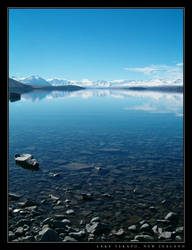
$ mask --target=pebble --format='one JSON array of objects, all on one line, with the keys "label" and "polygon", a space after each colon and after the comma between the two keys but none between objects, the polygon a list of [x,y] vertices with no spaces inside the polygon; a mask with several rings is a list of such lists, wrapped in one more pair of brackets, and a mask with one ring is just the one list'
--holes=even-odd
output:
[{"label": "pebble", "polygon": [[128,230],[132,231],[136,231],[136,225],[132,225],[128,227]]},{"label": "pebble", "polygon": [[163,230],[162,228],[158,228],[158,234],[160,234],[164,231]]},{"label": "pebble", "polygon": [[91,219],[90,223],[96,222],[100,222],[100,217],[95,217]]},{"label": "pebble", "polygon": [[70,209],[66,211],[66,214],[70,215],[75,213],[73,209]]},{"label": "pebble", "polygon": [[77,240],[69,236],[65,236],[64,240],[62,241],[65,242],[77,242]]},{"label": "pebble", "polygon": [[27,225],[31,225],[31,220],[27,219],[23,219],[19,220],[16,224],[16,226],[22,226],[26,224]]},{"label": "pebble", "polygon": [[90,233],[92,234],[89,234],[88,239],[88,241],[93,241],[94,239],[94,234]]},{"label": "pebble", "polygon": [[44,224],[42,228],[42,230],[43,230],[50,227],[49,224]]},{"label": "pebble", "polygon": [[102,196],[104,197],[111,198],[111,195],[108,193],[104,193]]},{"label": "pebble", "polygon": [[94,223],[86,224],[86,228],[87,232],[93,234],[97,234],[101,233],[107,229],[107,225],[103,223],[97,222],[92,222]]},{"label": "pebble", "polygon": [[43,220],[42,225],[48,224],[52,222],[54,220],[52,218],[48,217],[47,218]]},{"label": "pebble", "polygon": [[170,223],[170,221],[166,219],[157,219],[159,220],[155,220],[160,223],[166,224]]},{"label": "pebble", "polygon": [[61,222],[66,225],[70,225],[71,223],[71,221],[67,219],[63,219]]},{"label": "pebble", "polygon": [[43,200],[41,200],[41,204],[45,204],[47,200],[45,199]]},{"label": "pebble", "polygon": [[69,236],[71,236],[78,239],[84,236],[86,235],[84,234],[86,234],[84,229],[78,232],[73,232],[69,233]]},{"label": "pebble", "polygon": [[26,237],[22,237],[22,242],[34,242],[35,240],[34,236],[24,236]]},{"label": "pebble", "polygon": [[166,204],[167,202],[167,200],[163,200],[162,199],[161,204]]},{"label": "pebble", "polygon": [[19,213],[22,215],[25,215],[30,213],[30,212],[25,210],[21,210]]},{"label": "pebble", "polygon": [[152,227],[152,232],[153,230],[154,234],[158,234],[158,226],[156,225]]},{"label": "pebble", "polygon": [[62,214],[57,214],[53,215],[55,217],[53,218],[61,219],[66,218],[66,215]]},{"label": "pebble", "polygon": [[158,239],[170,239],[172,236],[172,232],[165,231],[163,232],[159,235]]},{"label": "pebble", "polygon": [[81,225],[85,224],[84,220],[80,220],[79,225]]},{"label": "pebble", "polygon": [[140,231],[149,231],[150,227],[151,226],[147,223],[145,223],[140,227]]},{"label": "pebble", "polygon": [[37,209],[37,208],[36,204],[35,206],[31,206],[24,208],[29,211],[33,211]]},{"label": "pebble", "polygon": [[72,200],[67,199],[63,202],[68,203],[72,202],[70,201]]},{"label": "pebble", "polygon": [[156,210],[157,209],[153,206],[150,206],[149,208],[150,210],[155,212]]},{"label": "pebble", "polygon": [[99,171],[103,169],[100,167],[95,167],[95,169]]},{"label": "pebble", "polygon": [[173,212],[169,212],[165,217],[164,219],[167,220],[171,220],[171,221],[175,219],[177,215],[177,214]]},{"label": "pebble", "polygon": [[23,229],[25,232],[28,231],[30,227],[26,224],[24,224],[23,227]]},{"label": "pebble", "polygon": [[154,239],[152,236],[148,235],[136,235],[134,239],[135,240],[143,241],[148,242],[149,241],[153,241]]},{"label": "pebble", "polygon": [[138,223],[141,225],[143,225],[146,221],[147,220],[143,220]]},{"label": "pebble", "polygon": [[43,229],[43,230],[39,232],[39,236],[41,236],[41,237],[40,241],[43,242],[55,242],[59,241],[59,236],[57,232],[49,228],[47,228]]},{"label": "pebble", "polygon": [[56,204],[57,205],[59,205],[63,202],[60,200],[58,200]]},{"label": "pebble", "polygon": [[17,205],[19,207],[24,208],[26,206],[26,202],[18,202]]},{"label": "pebble", "polygon": [[58,206],[54,206],[53,209],[56,210],[64,210],[65,208],[65,206],[61,206],[57,205]]},{"label": "pebble", "polygon": [[82,193],[81,196],[82,194],[82,199],[85,200],[92,200],[93,198],[91,193]]},{"label": "pebble", "polygon": [[49,194],[49,196],[51,199],[56,201],[60,199],[60,198],[51,194]]},{"label": "pebble", "polygon": [[181,241],[182,240],[181,236],[177,235],[175,238],[176,241]]},{"label": "pebble", "polygon": [[14,208],[13,213],[17,213],[21,211],[23,209],[15,209]]},{"label": "pebble", "polygon": [[13,211],[13,210],[10,206],[8,209],[9,215],[11,215]]},{"label": "pebble", "polygon": [[8,195],[9,199],[12,200],[17,200],[21,198],[23,196],[10,192]]},{"label": "pebble", "polygon": [[59,177],[61,175],[59,173],[55,173],[54,175],[53,173],[53,177]]},{"label": "pebble", "polygon": [[121,228],[116,232],[115,231],[114,235],[119,236],[123,235],[124,234],[124,230]]},{"label": "pebble", "polygon": [[10,232],[9,230],[8,237],[10,241],[14,239],[15,238],[15,234],[11,231]]},{"label": "pebble", "polygon": [[181,227],[177,227],[175,231],[175,232],[179,234],[182,233],[183,233],[184,229],[182,225]]},{"label": "pebble", "polygon": [[24,232],[24,231],[23,227],[18,227],[15,232],[16,233],[14,234],[18,236],[23,234]]}]

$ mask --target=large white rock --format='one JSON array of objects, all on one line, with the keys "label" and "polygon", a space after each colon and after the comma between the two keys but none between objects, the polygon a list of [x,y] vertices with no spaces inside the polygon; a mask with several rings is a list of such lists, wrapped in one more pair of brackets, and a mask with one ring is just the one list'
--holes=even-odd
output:
[{"label": "large white rock", "polygon": [[38,170],[38,168],[39,164],[37,160],[33,158],[34,157],[30,154],[15,154],[15,158],[14,156],[15,162],[16,164],[20,165],[25,168],[30,169]]},{"label": "large white rock", "polygon": [[21,155],[17,154],[16,153],[15,158],[16,163],[20,163],[21,162],[25,163],[26,161],[33,158],[34,157],[30,154],[23,154]]}]

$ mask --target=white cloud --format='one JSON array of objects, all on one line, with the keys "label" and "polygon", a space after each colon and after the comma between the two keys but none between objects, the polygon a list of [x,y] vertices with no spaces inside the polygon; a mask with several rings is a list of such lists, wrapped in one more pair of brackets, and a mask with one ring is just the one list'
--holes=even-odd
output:
[{"label": "white cloud", "polygon": [[152,111],[156,109],[154,107],[150,107],[149,104],[146,104],[142,106],[129,107],[125,107],[124,110],[137,110],[148,111]]},{"label": "white cloud", "polygon": [[183,63],[178,63],[175,65],[179,66],[183,66]]},{"label": "white cloud", "polygon": [[175,65],[177,66],[159,65],[153,65],[146,67],[139,67],[131,68],[127,67],[123,69],[125,70],[134,72],[138,72],[143,73],[152,77],[152,78],[159,79],[172,79],[183,78],[183,72],[181,67],[179,66],[182,66],[182,63],[179,63]]},{"label": "white cloud", "polygon": [[151,66],[149,67],[134,68],[123,68],[126,70],[136,72],[141,72],[148,75],[153,72],[158,70],[160,69],[156,66]]}]

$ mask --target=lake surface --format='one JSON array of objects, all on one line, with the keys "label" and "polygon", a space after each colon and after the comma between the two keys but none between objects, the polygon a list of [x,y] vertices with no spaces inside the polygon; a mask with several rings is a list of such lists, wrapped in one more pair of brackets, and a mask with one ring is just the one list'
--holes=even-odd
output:
[{"label": "lake surface", "polygon": [[[183,94],[145,91],[103,90],[83,90],[72,92],[53,91],[49,92],[34,92],[23,94],[18,102],[9,102],[9,191],[20,194],[27,198],[34,199],[40,202],[49,198],[49,194],[59,196],[62,203],[66,198],[71,200],[69,207],[74,209],[75,213],[71,218],[76,225],[82,220],[88,223],[92,217],[98,216],[113,228],[126,227],[144,219],[155,225],[156,219],[163,219],[169,211],[176,212],[179,216],[178,226],[183,226],[183,197],[184,193],[183,186],[184,179],[183,152]],[[14,157],[15,153],[31,153],[39,162],[39,171],[30,171],[14,164]],[[43,207],[46,212],[44,218],[52,215],[57,212],[53,203],[49,202]],[[82,200],[81,193],[92,193],[93,201]],[[60,177],[52,177],[50,173],[59,173]],[[163,200],[167,201],[165,207]],[[63,212],[61,207],[59,214]]]}]

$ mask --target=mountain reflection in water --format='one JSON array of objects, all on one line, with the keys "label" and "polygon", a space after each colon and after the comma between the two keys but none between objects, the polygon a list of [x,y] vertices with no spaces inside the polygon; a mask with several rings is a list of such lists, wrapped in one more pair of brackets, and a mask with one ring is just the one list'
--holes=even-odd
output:
[{"label": "mountain reflection in water", "polygon": [[[147,90],[143,91],[116,89],[117,90],[111,89],[86,89],[84,90],[76,91],[72,92],[58,91],[53,91],[31,92],[22,94],[21,99],[22,102],[30,101],[31,102],[38,102],[44,100],[53,99],[57,99],[59,100],[67,98],[73,98],[77,97],[79,98],[88,99],[94,97],[108,97],[116,99],[124,99],[130,100],[124,108],[123,106],[123,110],[140,110],[155,113],[174,113],[178,116],[183,116],[183,93],[164,92],[158,91],[149,91]],[[140,102],[138,105],[131,100],[139,98]]]}]

